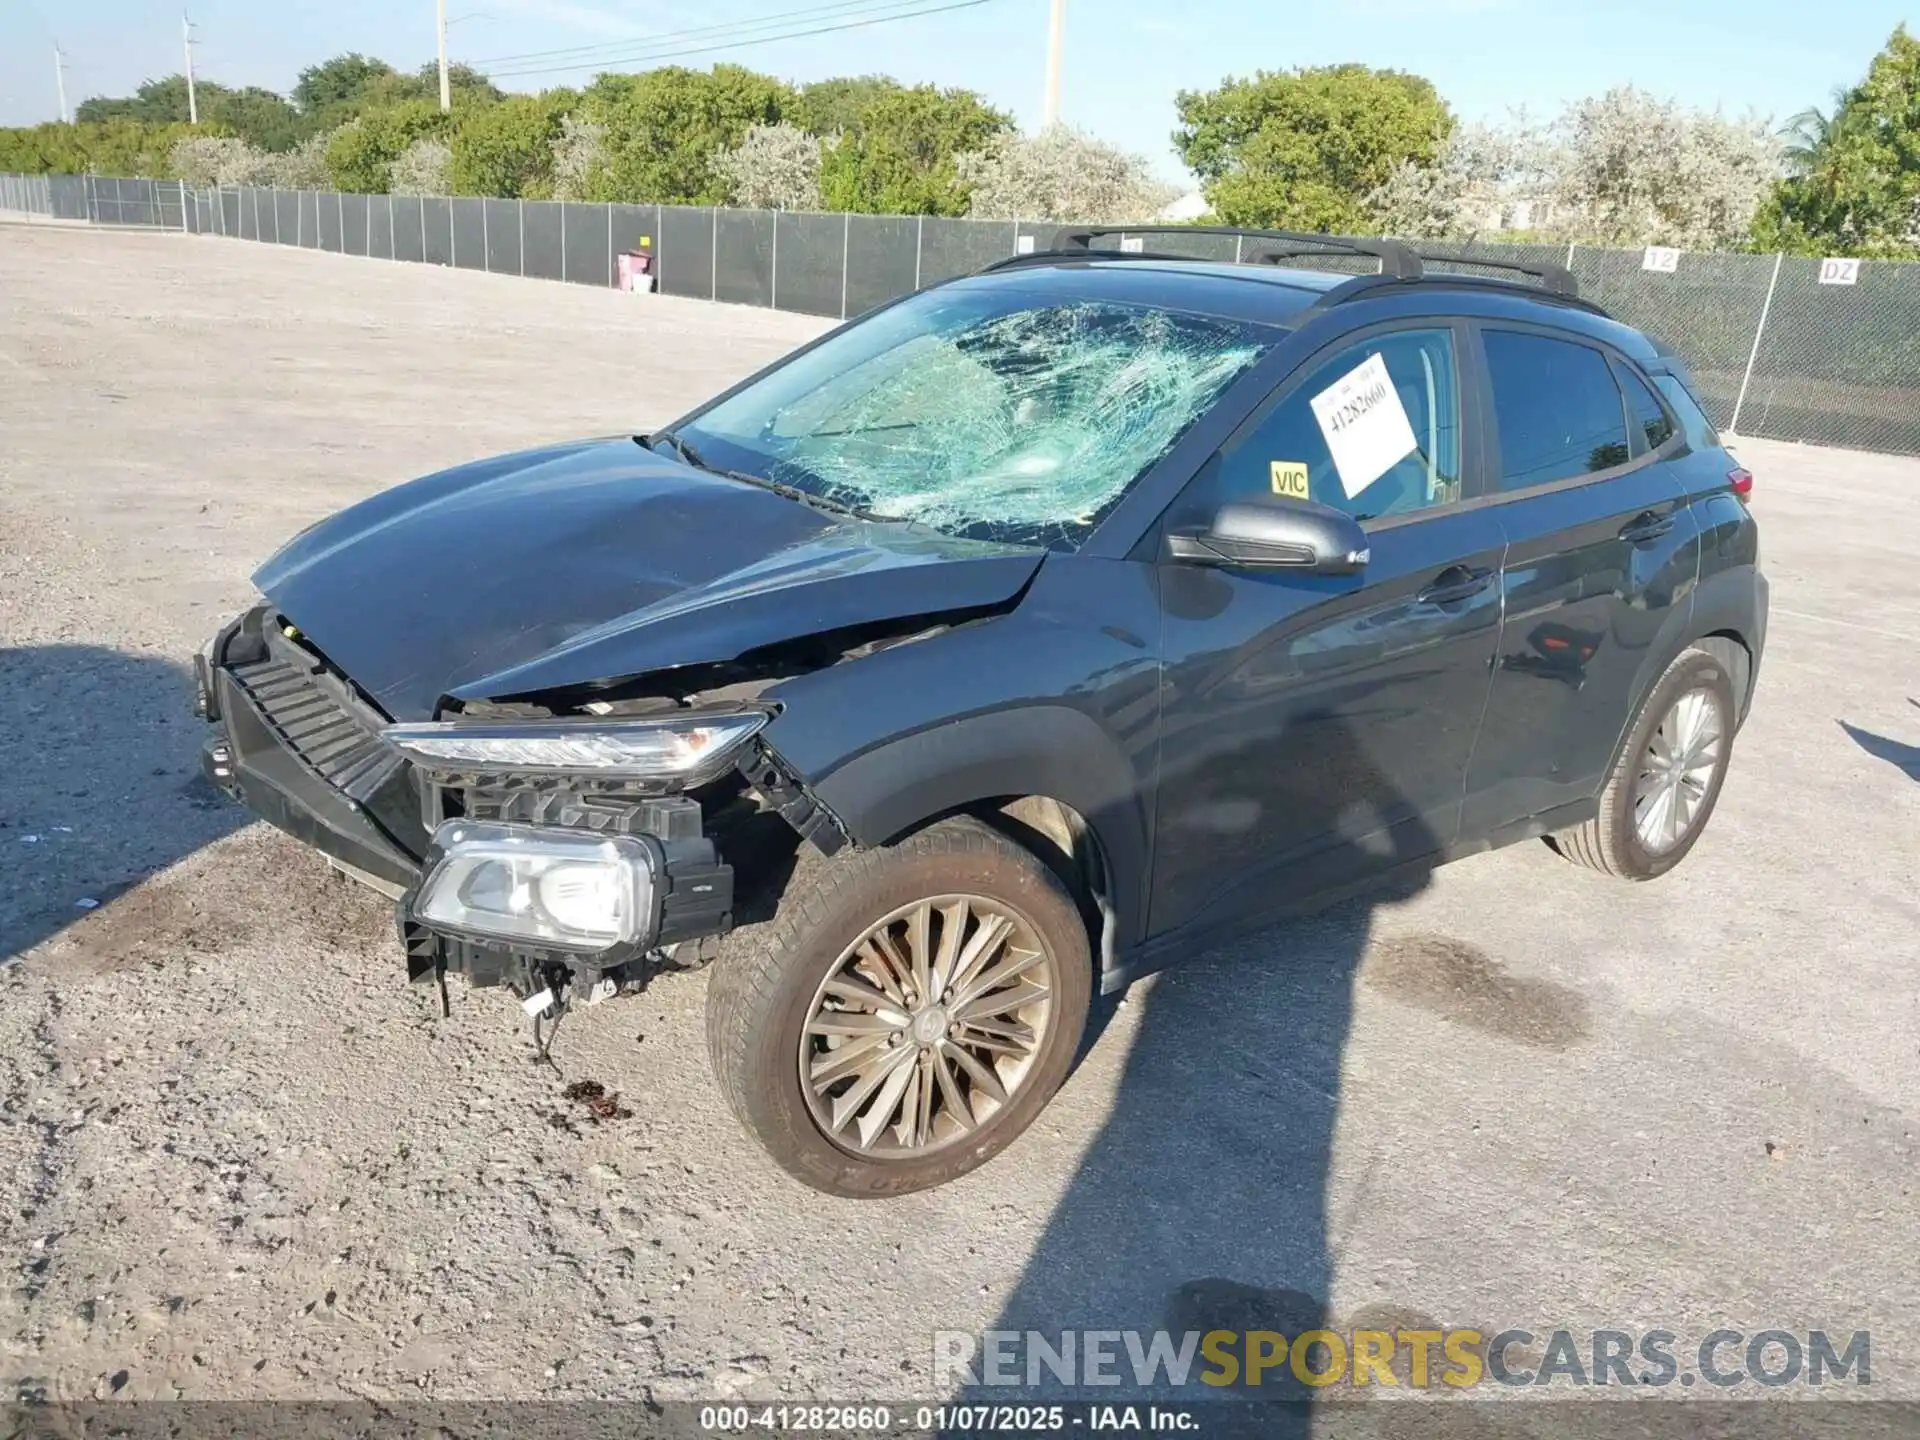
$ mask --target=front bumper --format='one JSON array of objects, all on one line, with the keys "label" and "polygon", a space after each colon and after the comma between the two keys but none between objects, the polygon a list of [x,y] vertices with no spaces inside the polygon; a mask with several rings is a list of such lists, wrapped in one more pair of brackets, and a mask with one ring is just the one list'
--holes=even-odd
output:
[{"label": "front bumper", "polygon": [[224,668],[212,666],[208,683],[218,731],[203,747],[202,767],[210,781],[268,822],[348,869],[369,876],[390,893],[412,889],[421,877],[421,860],[400,844],[362,802],[327,782],[289,747],[254,697]]},{"label": "front bumper", "polygon": [[[454,971],[478,983],[516,983],[530,964],[597,973],[730,930],[733,925],[733,872],[704,833],[701,804],[682,795],[624,799],[606,792],[582,799],[550,786],[500,781],[485,788],[423,773],[378,737],[385,721],[353,687],[281,628],[281,621],[262,605],[224,629],[197,666],[196,710],[218,728],[203,748],[202,765],[209,780],[269,823],[325,855],[337,867],[397,900],[397,923],[412,979]],[[630,953],[592,959],[437,932],[413,918],[411,902],[431,858],[434,825],[455,816],[579,828],[614,828],[645,837],[655,858],[656,922],[653,933]]]}]

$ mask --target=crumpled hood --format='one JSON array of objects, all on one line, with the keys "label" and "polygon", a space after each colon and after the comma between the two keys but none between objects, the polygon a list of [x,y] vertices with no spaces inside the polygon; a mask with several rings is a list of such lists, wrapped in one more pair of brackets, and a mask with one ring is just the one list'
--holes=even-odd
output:
[{"label": "crumpled hood", "polygon": [[564,445],[483,460],[394,487],[307,529],[261,567],[254,582],[277,609],[396,720],[432,718],[443,696],[495,698],[733,658],[759,646],[850,625],[1004,602],[1029,582],[1044,552],[955,539],[915,526],[844,521],[753,486],[693,469],[622,438]]}]

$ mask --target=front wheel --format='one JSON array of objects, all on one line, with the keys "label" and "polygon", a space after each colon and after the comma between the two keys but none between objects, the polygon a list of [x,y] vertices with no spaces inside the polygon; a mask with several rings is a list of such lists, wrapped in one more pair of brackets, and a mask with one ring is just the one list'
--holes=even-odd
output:
[{"label": "front wheel", "polygon": [[891,847],[843,854],[811,870],[760,935],[713,966],[708,999],[708,1043],[716,1075],[736,1115],[782,1168],[816,1189],[853,1198],[897,1194],[942,1184],[985,1163],[1032,1122],[1065,1077],[1084,1029],[1091,988],[1090,940],[1080,911],[1054,872],[1037,857],[977,819],[956,817]]},{"label": "front wheel", "polygon": [[1668,872],[1691,850],[1712,814],[1729,764],[1737,714],[1732,681],[1718,661],[1701,649],[1689,649],[1676,659],[1656,683],[1630,729],[1625,745],[1602,794],[1596,818],[1545,838],[1548,844],[1566,859],[1617,877],[1644,882]]}]

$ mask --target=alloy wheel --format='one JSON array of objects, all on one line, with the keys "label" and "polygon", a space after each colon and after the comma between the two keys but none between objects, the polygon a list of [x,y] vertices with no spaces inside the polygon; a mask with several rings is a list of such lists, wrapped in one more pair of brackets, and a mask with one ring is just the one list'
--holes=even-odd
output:
[{"label": "alloy wheel", "polygon": [[1719,706],[1713,693],[1704,687],[1686,691],[1675,700],[1654,731],[1643,754],[1633,793],[1633,820],[1640,843],[1650,854],[1659,855],[1676,848],[1690,833],[1708,796],[1724,748],[1725,734]]},{"label": "alloy wheel", "polygon": [[833,1142],[867,1158],[914,1157],[968,1138],[1008,1104],[1032,1072],[1047,1040],[1057,979],[1054,961],[1031,924],[1003,903],[971,895],[947,895],[917,901],[886,915],[843,952],[814,995],[801,1041],[799,1060],[802,1089],[814,1120]]}]

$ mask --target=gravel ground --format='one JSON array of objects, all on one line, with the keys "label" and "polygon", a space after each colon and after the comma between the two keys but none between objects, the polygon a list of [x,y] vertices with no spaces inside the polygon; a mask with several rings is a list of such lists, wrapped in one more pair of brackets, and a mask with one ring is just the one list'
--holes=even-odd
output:
[{"label": "gravel ground", "polygon": [[[1111,1010],[1088,1057],[1036,1129],[987,1170],[936,1193],[872,1205],[828,1200],[787,1181],[741,1139],[706,1071],[698,974],[569,1018],[557,1048],[564,1077],[537,1066],[510,997],[455,991],[453,1019],[405,979],[385,906],[200,783],[185,678],[193,650],[251,595],[247,575],[285,536],[351,499],[433,467],[548,438],[646,427],[819,330],[803,317],[186,237],[0,225],[0,858],[0,956],[0,1180],[0,1374],[15,1392],[61,1397],[771,1397],[929,1394],[935,1329],[1337,1321],[1676,1330],[1871,1330],[1873,1395],[1920,1397],[1914,1118],[1920,1111],[1920,905],[1913,894],[1920,802],[1919,612],[1920,462],[1749,442],[1776,617],[1756,704],[1712,829],[1681,872],[1650,888],[1609,884],[1530,844],[1448,868],[1416,895],[1357,903],[1200,957]],[[560,1093],[580,1077],[617,1089],[632,1117],[600,1122]]]}]

